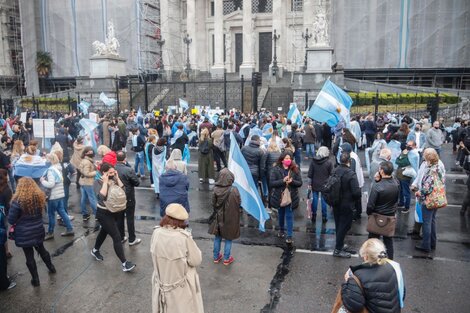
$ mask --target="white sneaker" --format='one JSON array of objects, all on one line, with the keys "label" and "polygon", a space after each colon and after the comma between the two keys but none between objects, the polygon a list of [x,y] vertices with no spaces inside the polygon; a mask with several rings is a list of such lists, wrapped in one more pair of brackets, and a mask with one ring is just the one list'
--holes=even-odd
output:
[{"label": "white sneaker", "polygon": [[139,245],[137,244],[141,243],[141,239],[140,238],[136,238],[134,241],[130,242],[129,243],[130,246]]},{"label": "white sneaker", "polygon": [[70,221],[73,221],[75,217],[70,215],[68,215]]},{"label": "white sneaker", "polygon": [[203,183],[203,179],[201,177],[199,180],[200,183]]},{"label": "white sneaker", "polygon": [[151,184],[150,187],[153,188],[154,188],[154,184]]},{"label": "white sneaker", "polygon": [[126,237],[124,237],[121,241],[121,242],[123,245],[126,241],[127,243],[128,238]]},{"label": "white sneaker", "polygon": [[211,185],[215,184],[215,180],[213,179],[209,179],[209,184]]}]

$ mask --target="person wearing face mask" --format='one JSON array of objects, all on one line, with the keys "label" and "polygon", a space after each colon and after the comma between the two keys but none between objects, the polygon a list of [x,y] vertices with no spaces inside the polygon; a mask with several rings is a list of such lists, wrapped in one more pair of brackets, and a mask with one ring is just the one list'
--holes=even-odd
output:
[{"label": "person wearing face mask", "polygon": [[439,121],[434,121],[432,129],[431,127],[426,134],[426,138],[424,148],[433,148],[438,154],[439,156],[444,140],[444,136],[442,130],[440,129],[440,125]]},{"label": "person wearing face mask", "polygon": [[[292,160],[294,156],[289,152],[283,152],[279,158],[276,165],[272,170],[270,179],[269,180],[270,187],[272,188],[271,203],[270,202],[272,208],[278,209],[278,216],[280,230],[278,234],[279,238],[286,238],[286,244],[293,244],[293,211],[299,207],[299,201],[298,190],[302,185],[302,180],[300,170],[296,163]],[[283,194],[287,189],[290,193],[291,202],[283,204]],[[287,221],[287,238],[285,231],[285,224]]]},{"label": "person wearing face mask", "polygon": [[411,141],[415,142],[417,151],[421,154],[425,143],[426,141],[426,136],[424,132],[423,133],[421,124],[417,123],[413,131],[410,132],[407,137],[407,142]]},{"label": "person wearing face mask", "polygon": [[84,223],[89,220],[90,216],[86,207],[86,201],[88,200],[94,214],[96,214],[97,202],[95,193],[93,189],[94,180],[97,172],[95,164],[93,160],[94,156],[95,156],[92,147],[85,147],[82,154],[82,159],[79,168],[80,174],[79,185],[80,183],[81,195],[80,205]]}]

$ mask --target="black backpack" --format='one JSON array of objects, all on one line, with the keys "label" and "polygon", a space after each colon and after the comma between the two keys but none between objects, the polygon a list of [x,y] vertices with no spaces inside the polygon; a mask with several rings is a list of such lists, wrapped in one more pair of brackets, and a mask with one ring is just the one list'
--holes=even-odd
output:
[{"label": "black backpack", "polygon": [[321,192],[327,204],[331,206],[331,207],[335,207],[339,205],[341,201],[341,181],[342,175],[339,175],[336,169],[330,176],[322,187]]},{"label": "black backpack", "polygon": [[206,140],[202,141],[199,147],[199,152],[202,154],[208,154],[209,152],[209,140]]},{"label": "black backpack", "polygon": [[292,144],[295,148],[296,149],[300,149],[302,147],[301,138],[300,140],[300,135],[296,132],[292,131],[290,134],[289,139],[291,139]]}]

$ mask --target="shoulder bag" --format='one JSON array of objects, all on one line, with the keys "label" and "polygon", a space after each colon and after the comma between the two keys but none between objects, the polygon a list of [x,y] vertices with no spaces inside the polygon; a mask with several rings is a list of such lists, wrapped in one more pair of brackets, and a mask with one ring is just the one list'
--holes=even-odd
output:
[{"label": "shoulder bag", "polygon": [[426,195],[424,202],[427,209],[438,209],[447,206],[447,202],[446,195],[445,186],[439,173],[434,170],[432,174],[433,178],[433,183],[432,190],[430,194]]},{"label": "shoulder bag", "polygon": [[[332,313],[350,313],[343,305],[342,297],[341,292],[341,287],[340,287],[337,294],[333,308],[331,312]],[[353,278],[358,285],[365,299],[365,297],[363,287],[361,283],[357,277],[354,274],[350,277]],[[365,306],[361,311],[354,313],[366,313],[370,312],[368,311]]]},{"label": "shoulder bag", "polygon": [[373,213],[368,217],[367,228],[367,232],[389,237],[393,237],[395,233],[396,221],[396,216],[390,216],[382,215],[377,213]]},{"label": "shoulder bag", "polygon": [[[286,187],[282,193],[281,196],[281,200],[280,207],[285,207],[291,204],[292,202],[291,194],[288,186],[286,186]],[[288,177],[290,177],[290,170],[288,173]]]}]

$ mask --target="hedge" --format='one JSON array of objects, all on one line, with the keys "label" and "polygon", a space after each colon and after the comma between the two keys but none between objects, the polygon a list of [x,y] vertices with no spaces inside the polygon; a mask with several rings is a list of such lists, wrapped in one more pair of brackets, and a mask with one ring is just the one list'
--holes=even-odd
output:
[{"label": "hedge", "polygon": [[[69,99],[65,97],[66,98],[44,98],[40,97],[35,99],[36,105],[39,105],[39,111],[55,111],[59,112],[68,113],[69,111]],[[20,107],[27,109],[33,109],[33,103],[32,98],[24,98],[20,100]],[[73,103],[73,99],[72,100]]]},{"label": "hedge", "polygon": [[[404,104],[426,104],[430,100],[435,98],[437,94],[431,93],[403,93],[399,94],[393,93],[379,93],[378,95],[379,105]],[[349,92],[349,94],[353,100],[355,105],[371,105],[375,104],[376,92]],[[459,97],[455,95],[444,93],[439,93],[439,97],[440,103],[454,104],[460,101]]]}]

